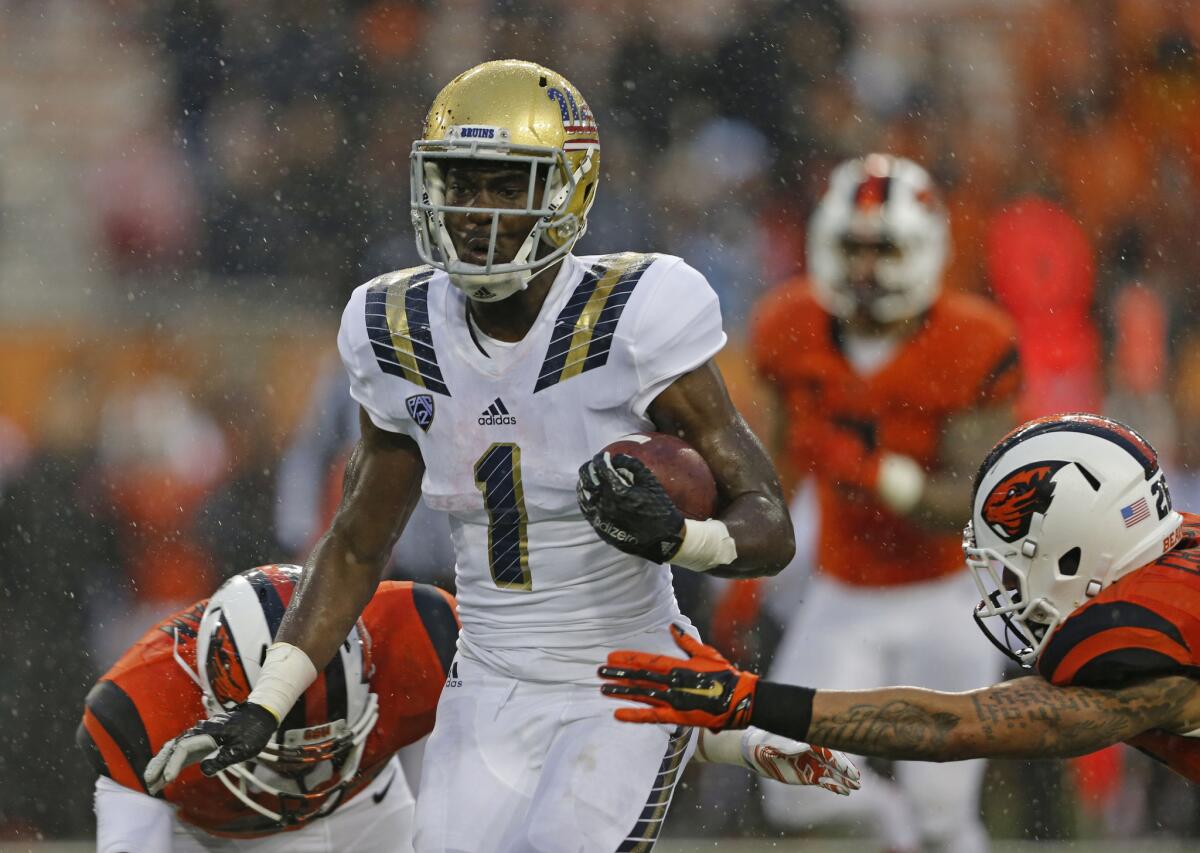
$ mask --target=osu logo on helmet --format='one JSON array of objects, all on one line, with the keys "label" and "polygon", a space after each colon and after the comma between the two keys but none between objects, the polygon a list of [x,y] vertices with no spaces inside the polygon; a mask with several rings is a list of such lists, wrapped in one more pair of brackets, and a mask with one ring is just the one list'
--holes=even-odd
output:
[{"label": "osu logo on helmet", "polygon": [[1039,461],[1018,468],[998,483],[987,496],[981,512],[984,521],[1005,541],[1012,542],[1023,537],[1028,533],[1033,514],[1046,512],[1053,498],[1054,486],[1051,477],[1067,463],[1060,461]]},{"label": "osu logo on helmet", "polygon": [[208,679],[214,696],[221,706],[227,708],[245,701],[249,697],[250,689],[249,680],[235,646],[223,614],[212,632],[208,647],[208,655],[205,663]]}]

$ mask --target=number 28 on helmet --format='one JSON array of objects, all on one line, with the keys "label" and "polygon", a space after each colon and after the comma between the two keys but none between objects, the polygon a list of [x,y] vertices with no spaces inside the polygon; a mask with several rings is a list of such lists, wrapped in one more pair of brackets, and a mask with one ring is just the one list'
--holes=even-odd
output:
[{"label": "number 28 on helmet", "polygon": [[1183,519],[1173,507],[1156,451],[1139,433],[1118,421],[1092,414],[1066,414],[1029,421],[1004,437],[986,457],[975,479],[972,518],[964,532],[964,553],[983,597],[974,614],[978,625],[997,647],[1024,666],[1032,668],[1056,628],[1075,610],[1115,581],[1157,558],[1178,543]]}]

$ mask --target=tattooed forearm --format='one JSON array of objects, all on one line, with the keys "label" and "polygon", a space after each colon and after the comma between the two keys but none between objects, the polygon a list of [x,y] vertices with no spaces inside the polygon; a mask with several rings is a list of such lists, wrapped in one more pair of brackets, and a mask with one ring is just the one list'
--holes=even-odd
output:
[{"label": "tattooed forearm", "polygon": [[944,761],[987,756],[1022,757],[1051,757],[1083,754],[1129,738],[1151,728],[1169,725],[1196,688],[1195,682],[1181,677],[1162,678],[1116,690],[1055,687],[1036,675],[968,693],[950,694],[912,688],[892,688],[870,691],[819,691],[816,695],[808,738],[811,743],[859,754],[898,759]]},{"label": "tattooed forearm", "polygon": [[1148,729],[1169,723],[1195,688],[1193,680],[1179,677],[1160,678],[1118,689],[1106,690],[1072,687],[1055,687],[1039,677],[1028,677],[969,694],[982,739],[998,746],[1007,745],[1018,755],[1063,756],[1079,755],[1128,739]]},{"label": "tattooed forearm", "polygon": [[876,705],[868,703],[854,704],[844,711],[818,717],[815,713],[807,738],[812,743],[861,754],[900,759],[929,760],[946,760],[947,737],[960,723],[959,717],[947,711],[930,708],[919,702],[896,700]]}]

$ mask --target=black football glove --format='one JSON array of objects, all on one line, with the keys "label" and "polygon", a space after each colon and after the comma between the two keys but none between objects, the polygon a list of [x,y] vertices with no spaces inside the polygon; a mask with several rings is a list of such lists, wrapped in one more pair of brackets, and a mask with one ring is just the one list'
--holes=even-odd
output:
[{"label": "black football glove", "polygon": [[155,795],[176,778],[183,769],[216,750],[216,755],[202,760],[200,767],[205,775],[212,776],[221,770],[255,757],[263,750],[280,723],[268,709],[255,703],[243,702],[231,711],[202,721],[166,743],[154,758],[147,764],[144,774],[147,790]]},{"label": "black football glove", "polygon": [[638,556],[655,563],[669,562],[682,544],[684,517],[653,474],[641,461],[629,455],[600,452],[580,468],[577,484],[577,498],[581,511],[601,539],[621,551]]}]

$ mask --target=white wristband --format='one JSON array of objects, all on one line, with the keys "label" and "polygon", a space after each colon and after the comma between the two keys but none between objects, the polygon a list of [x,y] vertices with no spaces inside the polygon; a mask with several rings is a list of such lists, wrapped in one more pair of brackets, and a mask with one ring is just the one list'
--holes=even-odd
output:
[{"label": "white wristband", "polygon": [[678,551],[671,559],[671,564],[696,571],[707,571],[713,568],[732,563],[737,557],[736,543],[730,535],[726,525],[721,520],[711,519],[700,521],[686,518],[684,539]]},{"label": "white wristband", "polygon": [[884,452],[880,460],[876,489],[884,504],[896,514],[906,515],[916,508],[924,491],[926,476],[921,466],[913,458],[900,454]]},{"label": "white wristband", "polygon": [[280,723],[297,700],[317,678],[317,670],[306,653],[296,646],[286,643],[275,643],[269,647],[255,686],[246,701],[261,705],[273,714]]}]

